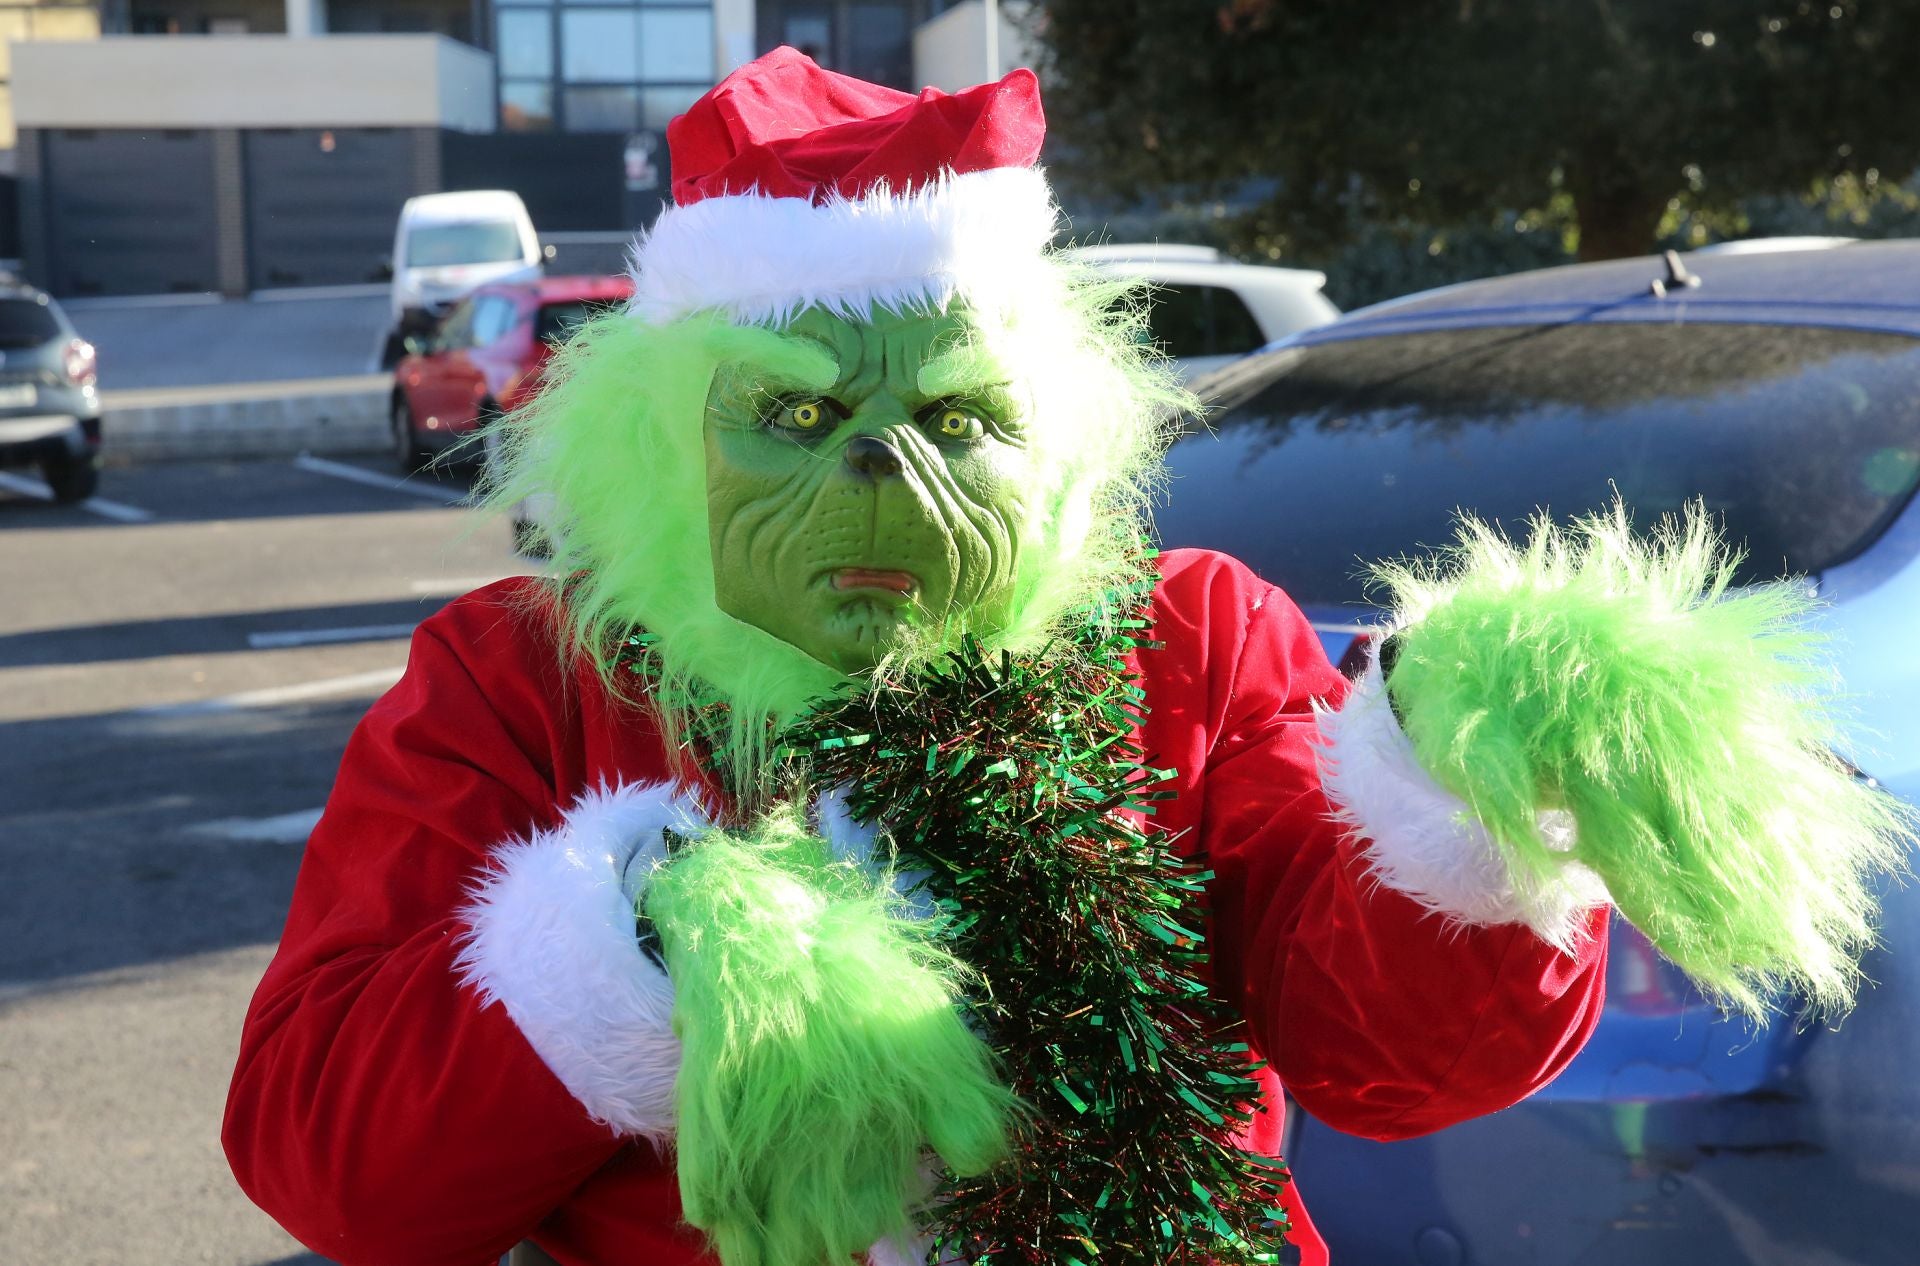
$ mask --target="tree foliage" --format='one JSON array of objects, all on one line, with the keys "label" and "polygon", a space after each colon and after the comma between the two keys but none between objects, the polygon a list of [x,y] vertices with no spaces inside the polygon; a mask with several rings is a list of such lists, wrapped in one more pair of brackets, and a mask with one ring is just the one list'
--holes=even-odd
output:
[{"label": "tree foliage", "polygon": [[1238,246],[1270,257],[1323,255],[1386,227],[1419,248],[1433,229],[1486,226],[1501,215],[1559,235],[1585,259],[1644,253],[1681,220],[1700,225],[1735,223],[1753,198],[1846,185],[1871,197],[1914,173],[1920,152],[1920,0],[1174,0],[1042,0],[1036,11],[1059,174],[1073,187],[1116,201],[1222,198],[1236,209],[1225,227]]}]

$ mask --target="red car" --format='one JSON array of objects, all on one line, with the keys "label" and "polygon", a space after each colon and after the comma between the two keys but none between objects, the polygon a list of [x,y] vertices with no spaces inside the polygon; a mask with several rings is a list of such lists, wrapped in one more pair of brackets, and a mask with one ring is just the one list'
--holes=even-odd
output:
[{"label": "red car", "polygon": [[482,286],[453,306],[430,338],[408,337],[405,355],[396,366],[390,409],[393,450],[402,471],[412,473],[470,436],[488,420],[512,409],[537,389],[544,366],[554,350],[586,318],[627,302],[633,289],[626,276],[599,277],[558,277]]}]

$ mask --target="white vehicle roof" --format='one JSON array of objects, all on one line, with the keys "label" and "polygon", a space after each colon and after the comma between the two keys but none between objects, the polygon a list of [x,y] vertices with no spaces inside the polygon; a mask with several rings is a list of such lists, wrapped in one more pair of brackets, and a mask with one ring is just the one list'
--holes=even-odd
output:
[{"label": "white vehicle roof", "polygon": [[1123,261],[1159,262],[1219,262],[1223,257],[1218,249],[1206,246],[1166,243],[1135,243],[1131,244],[1101,244],[1070,248],[1066,254],[1079,260],[1095,263]]},{"label": "white vehicle roof", "polygon": [[402,206],[401,223],[454,223],[485,219],[519,219],[527,216],[525,206],[517,194],[506,190],[471,190],[420,195],[411,198]]},{"label": "white vehicle roof", "polygon": [[1178,283],[1224,285],[1239,290],[1259,291],[1276,289],[1320,291],[1325,285],[1325,273],[1315,270],[1243,263],[1229,258],[1213,247],[1163,243],[1115,244],[1070,248],[1062,253],[1075,260],[1169,284]]}]

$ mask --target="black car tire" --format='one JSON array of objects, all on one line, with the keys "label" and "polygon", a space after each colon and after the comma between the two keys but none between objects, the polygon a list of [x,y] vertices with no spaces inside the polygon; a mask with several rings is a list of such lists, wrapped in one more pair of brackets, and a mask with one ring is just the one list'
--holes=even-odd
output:
[{"label": "black car tire", "polygon": [[96,494],[99,480],[99,470],[92,455],[61,454],[43,458],[40,464],[42,475],[56,503],[73,504],[86,500]]},{"label": "black car tire", "polygon": [[395,394],[390,411],[393,451],[397,463],[403,475],[417,473],[427,465],[430,455],[419,443],[414,433],[411,408],[403,394]]}]

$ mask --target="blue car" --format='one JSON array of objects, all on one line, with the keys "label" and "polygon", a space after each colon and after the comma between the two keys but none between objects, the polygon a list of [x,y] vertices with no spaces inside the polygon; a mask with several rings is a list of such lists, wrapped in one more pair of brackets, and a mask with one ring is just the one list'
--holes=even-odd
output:
[{"label": "blue car", "polygon": [[[1449,540],[1456,507],[1518,531],[1538,508],[1564,520],[1622,497],[1642,525],[1701,499],[1744,550],[1743,581],[1803,576],[1822,596],[1852,714],[1854,767],[1911,803],[1920,803],[1920,288],[1920,243],[1887,242],[1811,251],[1638,259],[1548,270],[1448,288],[1363,310],[1270,347],[1199,385],[1217,401],[1210,428],[1174,445],[1171,490],[1158,522],[1164,544],[1218,547],[1239,556],[1305,607],[1337,662],[1376,620],[1363,565]],[[1296,1113],[1290,1148],[1306,1204],[1340,1266],[1736,1266],[1903,1266],[1920,1261],[1920,887],[1887,892],[1882,945],[1864,964],[1871,983],[1842,1023],[1787,1012],[1764,1032],[1721,1017],[1629,927],[1614,921],[1605,1015],[1590,1045],[1554,1083],[1520,1106],[1416,1140],[1382,1143],[1348,1137]]]}]

